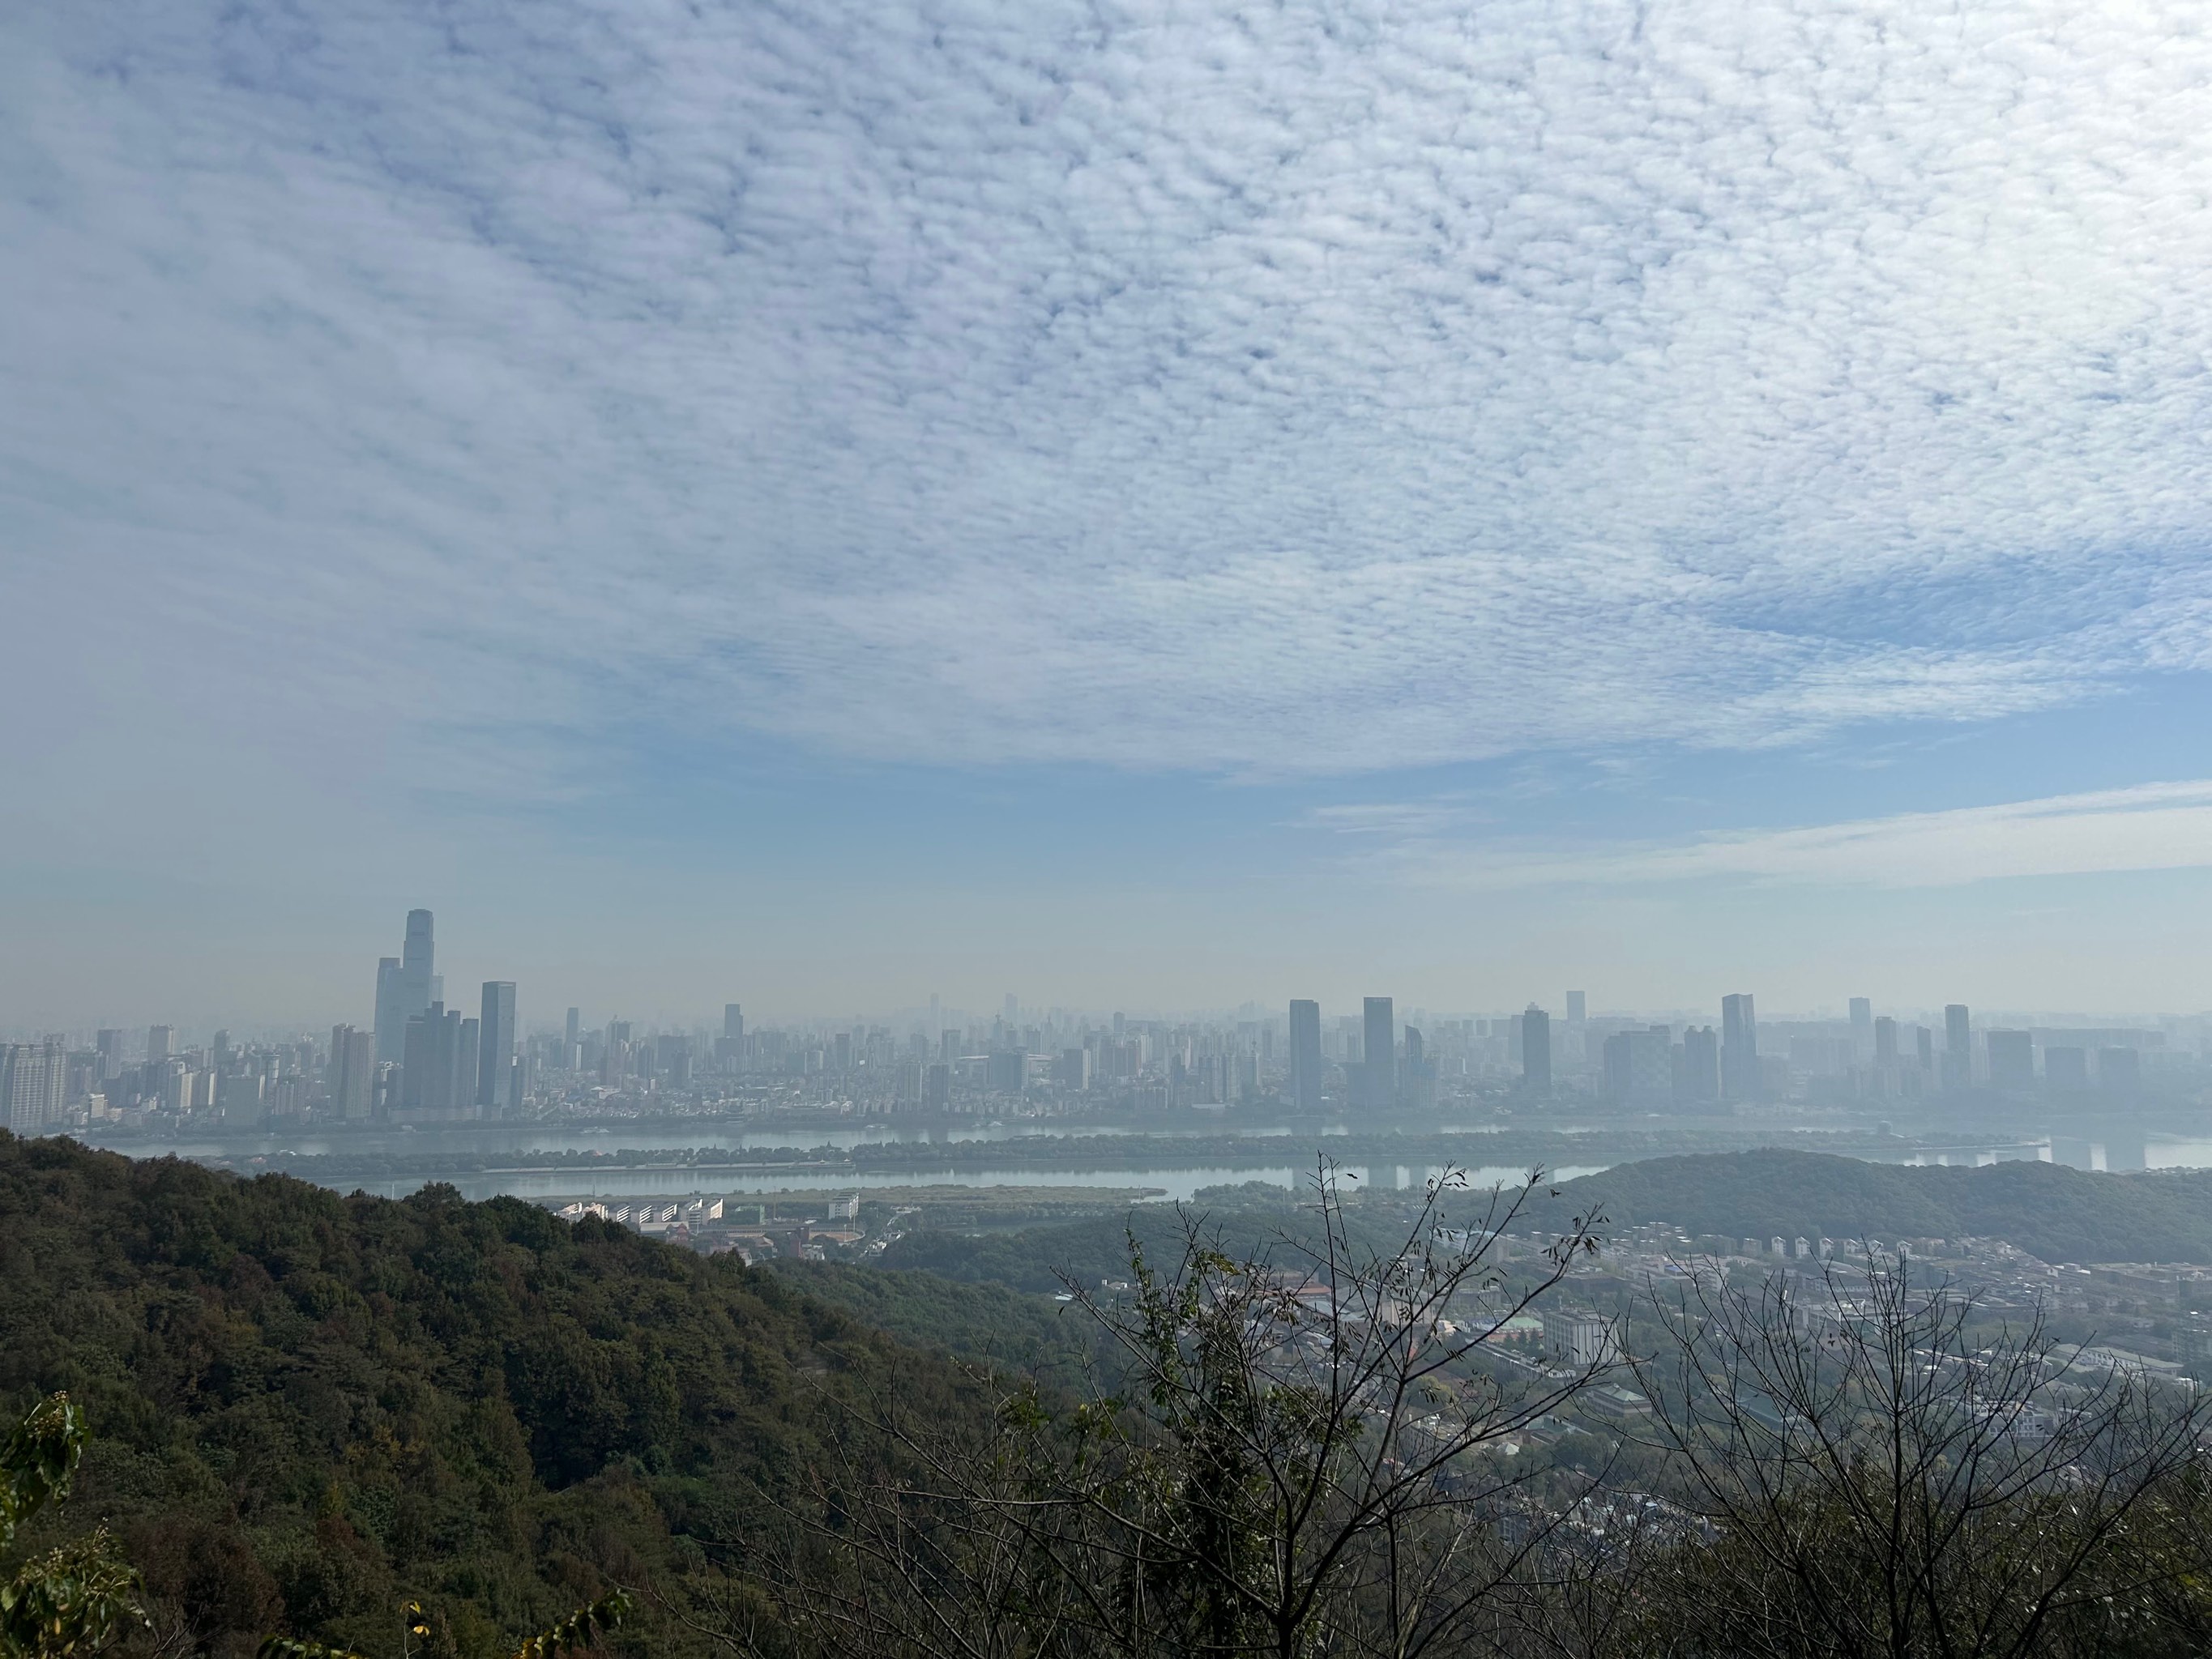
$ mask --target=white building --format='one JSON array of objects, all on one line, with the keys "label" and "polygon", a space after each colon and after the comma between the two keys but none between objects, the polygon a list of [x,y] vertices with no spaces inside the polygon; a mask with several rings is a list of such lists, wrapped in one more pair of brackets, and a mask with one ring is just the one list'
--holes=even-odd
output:
[{"label": "white building", "polygon": [[1617,1324],[1608,1317],[1589,1311],[1548,1310],[1542,1311],[1545,1347],[1549,1352],[1577,1367],[1594,1367],[1614,1363],[1622,1356]]}]

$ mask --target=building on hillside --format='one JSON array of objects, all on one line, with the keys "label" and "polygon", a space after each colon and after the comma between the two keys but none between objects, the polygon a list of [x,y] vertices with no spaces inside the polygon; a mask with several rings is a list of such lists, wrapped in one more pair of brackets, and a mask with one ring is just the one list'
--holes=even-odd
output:
[{"label": "building on hillside", "polygon": [[1546,1310],[1541,1312],[1545,1348],[1549,1354],[1578,1368],[1597,1367],[1618,1362],[1621,1355],[1618,1326],[1613,1319],[1593,1311],[1569,1310]]}]

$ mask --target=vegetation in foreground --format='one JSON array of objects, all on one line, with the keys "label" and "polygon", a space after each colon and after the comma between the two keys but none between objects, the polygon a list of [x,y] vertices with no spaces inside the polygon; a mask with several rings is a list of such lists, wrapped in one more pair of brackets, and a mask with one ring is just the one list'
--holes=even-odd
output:
[{"label": "vegetation in foreground", "polygon": [[[980,1409],[976,1389],[951,1365],[910,1352],[733,1257],[705,1259],[593,1220],[570,1225],[520,1200],[470,1205],[436,1188],[400,1202],[336,1194],[280,1176],[243,1181],[174,1160],[137,1163],[59,1141],[0,1139],[0,1403],[19,1416],[43,1395],[66,1391],[91,1433],[70,1504],[32,1516],[9,1560],[74,1545],[103,1525],[140,1577],[150,1629],[121,1636],[125,1649],[243,1656],[270,1633],[395,1659],[403,1605],[420,1601],[430,1634],[414,1653],[503,1659],[522,1638],[615,1589],[691,1580],[726,1601],[742,1590],[696,1543],[805,1480],[823,1455],[839,1396],[866,1399],[890,1387],[945,1421]],[[647,1596],[617,1643],[641,1654],[684,1655],[713,1648]]]},{"label": "vegetation in foreground", "polygon": [[[50,1473],[10,1487],[12,1607],[43,1572],[59,1619],[9,1636],[10,1652],[533,1656],[591,1644],[637,1654],[1115,1656],[1226,1655],[2182,1655],[2212,1644],[2212,1516],[2195,1396],[2120,1370],[2082,1373],[2036,1324],[1994,1330],[1966,1298],[1881,1257],[1809,1286],[1694,1272],[1638,1331],[1642,1350],[1575,1365],[1498,1342],[1598,1241],[1604,1218],[1574,1208],[1540,1261],[1492,1262],[1490,1240],[1560,1211],[1572,1188],[1471,1195],[1442,1182],[1395,1236],[1327,1180],[1267,1243],[1252,1205],[1227,1233],[1194,1222],[1122,1239],[1121,1279],[1063,1291],[1087,1335],[988,1288],[828,1270],[781,1278],[506,1201],[471,1206],[435,1188],[399,1204],[36,1143],[0,1142],[0,1382],[27,1419],[6,1464]],[[984,1334],[933,1346],[1050,1358],[1060,1383],[975,1370],[900,1346],[796,1288],[806,1283],[913,1330],[980,1318]],[[1641,1412],[1572,1457],[1539,1455],[1592,1405],[1629,1399]],[[106,1572],[106,1610],[74,1625],[55,1563]]]}]

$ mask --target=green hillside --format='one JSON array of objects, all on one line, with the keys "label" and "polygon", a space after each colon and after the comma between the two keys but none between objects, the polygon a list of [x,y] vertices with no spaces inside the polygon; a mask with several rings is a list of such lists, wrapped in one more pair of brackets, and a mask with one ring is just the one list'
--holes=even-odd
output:
[{"label": "green hillside", "polygon": [[1892,1166],[1824,1154],[1768,1150],[1661,1158],[1623,1165],[1562,1184],[1547,1210],[1552,1218],[1601,1209],[1615,1229],[1646,1221],[1673,1221],[1689,1232],[1760,1237],[1824,1235],[1837,1238],[1996,1237],[2048,1261],[2150,1261],[2212,1262],[2212,1171],[2085,1172],[2061,1165],[2021,1161],[1972,1168]]},{"label": "green hillside", "polygon": [[[771,1273],[666,1247],[594,1220],[570,1225],[520,1200],[465,1204],[447,1188],[398,1201],[338,1195],[276,1176],[245,1182],[177,1161],[137,1163],[58,1141],[0,1137],[0,1406],[19,1412],[40,1392],[66,1388],[88,1409],[94,1440],[66,1523],[75,1532],[106,1518],[143,1571],[157,1613],[217,1652],[243,1654],[272,1628],[387,1651],[395,1607],[419,1595],[434,1614],[433,1654],[489,1655],[612,1583],[666,1583],[679,1567],[704,1571],[693,1535],[726,1532],[760,1490],[778,1490],[807,1468],[836,1389],[880,1389],[890,1376],[935,1411],[964,1409],[947,1365],[903,1351]],[[697,1650],[648,1603],[623,1647],[659,1656]]]},{"label": "green hillside", "polygon": [[1021,1291],[995,1282],[957,1279],[924,1270],[891,1270],[838,1263],[778,1259],[771,1268],[816,1302],[834,1307],[908,1346],[1006,1374],[1019,1371],[1064,1384],[1078,1381],[1096,1333],[1091,1322],[1040,1294]]}]

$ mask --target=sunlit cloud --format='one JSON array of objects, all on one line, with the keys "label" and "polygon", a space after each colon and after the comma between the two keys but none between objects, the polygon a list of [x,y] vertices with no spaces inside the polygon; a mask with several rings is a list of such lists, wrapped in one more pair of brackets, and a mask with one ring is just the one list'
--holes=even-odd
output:
[{"label": "sunlit cloud", "polygon": [[1402,840],[1391,849],[1390,863],[1410,879],[1485,890],[1565,884],[1659,884],[1721,879],[1895,888],[1948,887],[2002,878],[2212,867],[2212,781],[2158,784],[1952,811],[1896,815],[1826,825],[1703,836],[1673,843],[1540,852],[1524,847],[1455,845],[1435,838]]}]

